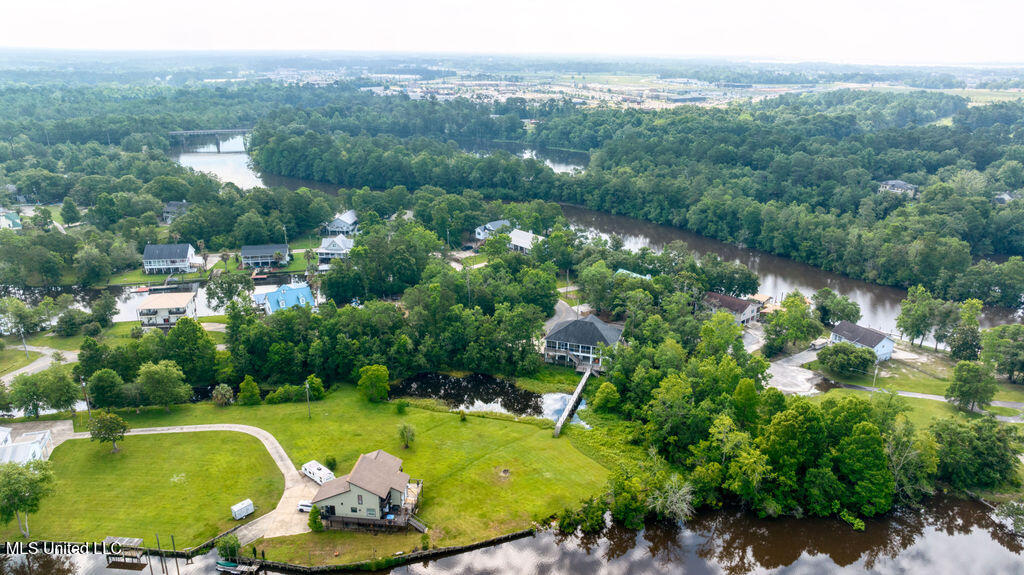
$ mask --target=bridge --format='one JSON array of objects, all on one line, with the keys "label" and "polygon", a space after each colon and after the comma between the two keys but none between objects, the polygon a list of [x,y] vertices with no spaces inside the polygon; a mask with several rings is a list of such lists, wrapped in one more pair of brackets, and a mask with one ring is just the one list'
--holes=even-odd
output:
[{"label": "bridge", "polygon": [[[250,128],[236,128],[232,129],[216,129],[194,130],[181,130],[168,132],[168,136],[179,138],[184,149],[185,138],[199,136],[216,136],[216,142],[217,152],[221,153],[221,136],[228,136],[245,135],[253,130]],[[247,145],[243,137],[243,146],[247,148]]]},{"label": "bridge", "polygon": [[571,421],[572,417],[575,412],[580,400],[582,392],[588,380],[592,373],[592,366],[586,366],[581,379],[564,410],[558,420],[554,429],[553,436],[557,438],[565,424]]}]

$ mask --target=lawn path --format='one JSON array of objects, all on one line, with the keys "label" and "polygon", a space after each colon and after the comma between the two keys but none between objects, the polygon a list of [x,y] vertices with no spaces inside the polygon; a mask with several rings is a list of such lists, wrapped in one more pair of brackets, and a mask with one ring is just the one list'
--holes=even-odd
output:
[{"label": "lawn path", "polygon": [[[310,532],[307,515],[298,512],[296,508],[299,501],[312,499],[319,487],[311,480],[299,473],[284,449],[274,436],[265,430],[257,427],[239,424],[199,424],[193,425],[141,428],[129,430],[128,435],[136,435],[209,431],[230,431],[244,433],[259,439],[266,448],[285,478],[285,487],[281,499],[274,510],[246,524],[235,532],[243,546],[262,537],[273,537]],[[89,432],[79,432],[68,435],[65,439],[89,439]]]},{"label": "lawn path", "polygon": [[26,346],[19,345],[10,347],[21,352],[27,347],[28,351],[39,353],[42,355],[29,364],[4,375],[0,378],[0,382],[8,384],[17,376],[23,374],[33,374],[48,368],[52,365],[55,354],[59,354],[63,359],[61,363],[66,364],[76,362],[78,357],[78,351],[70,351],[60,350],[48,347],[36,346],[30,345]]}]

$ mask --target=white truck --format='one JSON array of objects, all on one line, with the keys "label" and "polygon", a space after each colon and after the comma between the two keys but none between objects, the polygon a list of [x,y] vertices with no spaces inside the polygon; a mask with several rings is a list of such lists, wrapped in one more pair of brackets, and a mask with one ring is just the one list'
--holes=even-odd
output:
[{"label": "white truck", "polygon": [[301,471],[319,485],[322,485],[327,482],[335,479],[333,472],[323,465],[314,460],[303,464]]}]

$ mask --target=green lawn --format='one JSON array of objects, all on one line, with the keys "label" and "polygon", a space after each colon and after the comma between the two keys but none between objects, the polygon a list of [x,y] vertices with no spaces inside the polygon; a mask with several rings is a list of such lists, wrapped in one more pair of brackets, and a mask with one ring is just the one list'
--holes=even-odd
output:
[{"label": "green lawn", "polygon": [[485,254],[475,254],[470,256],[469,256],[462,259],[461,262],[463,266],[467,267],[487,262],[489,257]]},{"label": "green lawn", "polygon": [[[110,454],[110,446],[82,439],[68,441],[57,447],[50,458],[56,477],[54,492],[43,500],[40,511],[29,518],[32,538],[44,540],[98,541],[107,536],[142,537],[148,546],[156,546],[155,534],[159,533],[163,546],[169,546],[169,536],[173,534],[179,549],[196,545],[234,526],[229,507],[247,497],[253,500],[257,511],[247,521],[272,510],[283,492],[284,478],[263,445],[256,438],[237,432],[195,432],[197,433],[129,436],[120,445],[120,453]],[[0,536],[10,541],[21,539],[15,522],[0,528]]]},{"label": "green lawn", "polygon": [[[970,414],[960,411],[953,406],[945,402],[934,400],[903,397],[899,398],[911,409],[906,414],[907,418],[919,428],[927,428],[935,419],[948,417],[963,418],[974,418],[980,416],[976,414]],[[809,400],[815,403],[820,403],[830,397],[859,396],[870,400],[871,392],[840,388],[835,388],[825,393],[810,397]]]},{"label": "green lawn", "polygon": [[[291,250],[296,250],[315,249],[320,247],[321,241],[322,238],[318,235],[309,234],[293,240],[288,243]],[[301,253],[297,255],[301,257]]]},{"label": "green lawn", "polygon": [[[533,375],[514,378],[517,386],[528,391],[541,394],[548,393],[572,393],[578,385],[581,375],[576,373],[573,368],[548,364],[543,364],[539,371]],[[592,383],[596,378],[592,378],[588,382],[588,388]]]},{"label": "green lawn", "polygon": [[[528,527],[533,519],[542,519],[603,489],[608,471],[576,449],[568,440],[552,438],[551,429],[530,424],[473,416],[462,422],[457,414],[413,408],[399,416],[391,404],[368,404],[352,386],[343,385],[322,401],[314,403],[312,420],[307,419],[306,406],[302,403],[253,407],[217,408],[210,403],[176,406],[169,414],[160,409],[144,409],[140,415],[128,410],[121,413],[133,427],[223,422],[244,423],[266,429],[279,440],[296,466],[312,459],[323,460],[328,454],[336,457],[342,474],[347,471],[360,454],[381,448],[404,459],[404,470],[414,478],[424,479],[424,492],[419,515],[434,530],[439,545],[465,544]],[[275,560],[309,561],[304,551],[297,556],[287,554],[303,545],[271,539],[259,545]],[[382,555],[408,549],[406,538],[361,533],[359,538],[372,538]],[[410,449],[402,449],[396,430],[400,423],[410,423],[416,430],[416,441]],[[313,560],[336,563],[352,559],[348,554],[334,558],[332,549],[329,556],[318,556]],[[332,536],[313,534],[302,536],[312,541],[329,540]],[[79,415],[75,426],[81,428],[84,420]],[[329,549],[315,542],[316,549]]]},{"label": "green lawn", "polygon": [[[164,274],[146,274],[142,268],[129,270],[112,275],[108,281],[108,285],[126,285],[145,284],[150,285],[159,284],[163,284],[167,276]],[[198,271],[193,273],[183,274],[174,274],[175,279],[188,280],[202,280],[208,277],[208,271]]]},{"label": "green lawn", "polygon": [[[79,349],[86,336],[80,334],[68,337],[54,335],[50,332],[36,334],[26,339],[29,345],[44,347],[48,347],[65,351],[74,351]],[[130,340],[131,327],[139,325],[139,321],[131,321],[127,322],[116,322],[110,327],[104,329],[101,333],[100,340],[113,345],[118,345]],[[12,341],[8,345],[15,345]]]},{"label": "green lawn", "polygon": [[26,352],[19,347],[13,347],[13,341],[8,348],[0,350],[0,375],[8,373],[28,365],[37,359],[41,354],[37,352],[28,352],[28,357],[26,357]]}]

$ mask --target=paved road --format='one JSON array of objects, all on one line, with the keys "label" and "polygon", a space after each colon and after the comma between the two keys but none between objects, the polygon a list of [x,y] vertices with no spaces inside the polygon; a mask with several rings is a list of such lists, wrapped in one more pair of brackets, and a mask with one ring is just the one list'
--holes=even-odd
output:
[{"label": "paved road", "polygon": [[575,311],[564,300],[558,300],[555,307],[555,314],[545,322],[545,333],[549,332],[554,326],[563,321],[574,319],[576,319],[577,315]]},{"label": "paved road", "polygon": [[[898,396],[936,401],[949,402],[946,398],[942,396],[917,392],[896,390],[895,392]],[[871,392],[876,392],[887,391],[882,388],[852,384],[836,383],[837,386],[848,389],[852,389]],[[1024,402],[998,401],[992,401],[990,405],[1001,407],[1024,410]],[[1004,422],[1019,423],[1024,422],[1024,416],[1003,416],[993,414],[996,419]],[[987,413],[985,410],[979,409],[974,410],[979,413]]]},{"label": "paved road", "polygon": [[766,385],[774,387],[787,394],[804,395],[812,395],[820,392],[815,385],[822,380],[821,375],[800,366],[816,359],[818,351],[808,349],[793,355],[784,357],[771,363],[768,370],[772,377]]},{"label": "paved road", "polygon": [[[0,377],[0,382],[6,384],[13,380],[16,375],[37,373],[50,367],[58,354],[63,358],[61,363],[72,363],[77,361],[78,351],[68,351],[39,346],[27,346],[28,351],[42,354],[28,365],[8,373]],[[23,352],[25,346],[12,346],[11,350],[16,349],[19,353]]]}]

